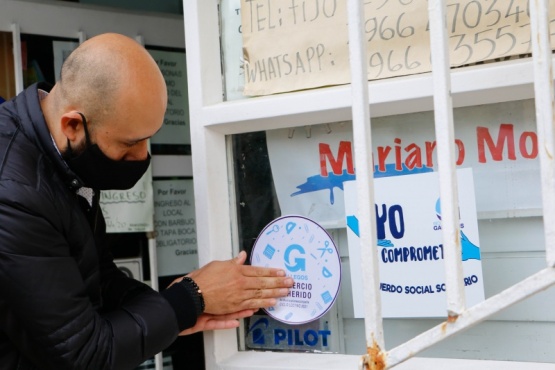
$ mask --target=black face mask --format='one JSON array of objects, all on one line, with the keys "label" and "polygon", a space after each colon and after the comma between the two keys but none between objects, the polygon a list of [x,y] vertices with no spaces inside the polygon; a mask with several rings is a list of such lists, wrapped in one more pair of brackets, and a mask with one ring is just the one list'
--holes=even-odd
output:
[{"label": "black face mask", "polygon": [[82,118],[85,132],[86,146],[82,153],[76,155],[72,150],[68,139],[68,144],[67,155],[64,155],[66,162],[72,171],[74,171],[84,183],[85,186],[101,190],[124,190],[132,188],[144,174],[148,168],[150,163],[150,155],[148,154],[146,160],[136,161],[114,160],[106,156],[97,145],[92,143],[90,139],[85,118],[83,114],[79,113]]}]

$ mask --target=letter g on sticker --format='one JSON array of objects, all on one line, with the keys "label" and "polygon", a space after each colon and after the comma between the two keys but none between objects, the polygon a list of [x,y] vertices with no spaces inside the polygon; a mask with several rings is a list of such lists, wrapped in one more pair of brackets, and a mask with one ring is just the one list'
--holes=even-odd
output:
[{"label": "letter g on sticker", "polygon": [[291,259],[291,254],[304,255],[305,251],[303,247],[297,244],[293,244],[286,248],[284,255],[285,266],[290,272],[305,271],[306,269],[306,262],[305,258],[294,258],[293,265]]}]

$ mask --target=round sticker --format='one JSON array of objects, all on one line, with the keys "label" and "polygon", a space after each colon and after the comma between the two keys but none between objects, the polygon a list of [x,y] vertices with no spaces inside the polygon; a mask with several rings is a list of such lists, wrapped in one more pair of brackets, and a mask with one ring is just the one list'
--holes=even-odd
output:
[{"label": "round sticker", "polygon": [[268,315],[279,321],[289,324],[301,324],[316,320],[322,316],[331,308],[338,294],[341,278],[341,267],[339,253],[330,235],[319,225],[310,219],[300,216],[283,216],[273,221],[264,228],[257,238],[251,254],[251,265],[258,266],[281,268],[294,280],[294,286],[290,289],[289,296],[278,299],[276,306],[265,309]]}]

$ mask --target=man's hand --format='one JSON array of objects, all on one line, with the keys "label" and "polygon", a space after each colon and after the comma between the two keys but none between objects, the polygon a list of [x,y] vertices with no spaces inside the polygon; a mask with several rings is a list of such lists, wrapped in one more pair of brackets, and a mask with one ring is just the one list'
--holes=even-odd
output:
[{"label": "man's hand", "polygon": [[244,265],[247,255],[243,250],[236,258],[228,261],[212,261],[198,270],[191,272],[188,276],[194,280],[201,290],[205,303],[205,313],[216,315],[235,313],[245,310],[256,310],[273,306],[277,303],[277,298],[286,296],[293,284],[293,279],[285,276],[285,272],[279,269],[259,267]]},{"label": "man's hand", "polygon": [[201,331],[212,330],[233,329],[239,327],[239,319],[252,316],[256,311],[254,310],[244,310],[236,313],[221,315],[214,315],[205,313],[198,317],[196,324],[192,327],[182,331],[179,335],[181,336],[188,335]]}]

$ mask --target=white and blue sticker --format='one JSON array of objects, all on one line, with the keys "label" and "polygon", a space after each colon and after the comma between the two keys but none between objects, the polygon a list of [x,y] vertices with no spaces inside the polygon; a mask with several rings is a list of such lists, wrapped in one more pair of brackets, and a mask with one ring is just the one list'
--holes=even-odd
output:
[{"label": "white and blue sticker", "polygon": [[341,265],[338,250],[329,234],[317,223],[307,218],[300,216],[291,215],[278,218],[266,226],[259,235],[256,241],[251,254],[251,265],[258,266],[281,268],[294,280],[294,286],[290,289],[289,296],[278,299],[276,306],[265,309],[268,315],[277,320],[289,324],[302,324],[316,320],[325,314],[332,306],[338,294],[341,280]]}]

